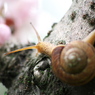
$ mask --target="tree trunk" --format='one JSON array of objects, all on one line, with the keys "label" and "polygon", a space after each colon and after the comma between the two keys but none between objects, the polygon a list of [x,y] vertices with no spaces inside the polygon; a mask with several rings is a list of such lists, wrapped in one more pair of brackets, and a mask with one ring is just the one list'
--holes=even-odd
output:
[{"label": "tree trunk", "polygon": [[[33,50],[29,50],[18,53],[13,54],[6,56],[3,55],[5,52],[17,49],[18,48],[22,48],[19,46],[15,46],[14,48],[12,47],[5,46],[0,49],[0,80],[8,89],[7,95],[95,95],[95,79],[84,85],[80,86],[72,86],[62,82],[52,73],[51,62],[50,58],[46,55],[42,54],[41,53],[38,57]],[[95,27],[95,4],[94,0],[73,0],[73,2],[69,10],[68,11],[58,24],[55,24],[52,28],[52,29],[45,38],[44,41],[46,41],[57,45],[61,43],[66,44],[72,41],[76,40],[80,40],[86,37]]]}]

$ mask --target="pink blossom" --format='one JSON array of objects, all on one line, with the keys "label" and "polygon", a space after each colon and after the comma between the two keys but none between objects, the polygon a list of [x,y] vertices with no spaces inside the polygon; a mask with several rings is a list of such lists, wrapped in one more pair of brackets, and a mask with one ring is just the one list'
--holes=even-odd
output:
[{"label": "pink blossom", "polygon": [[7,0],[9,1],[5,0],[7,4],[7,8],[8,10],[5,14],[6,18],[12,18],[14,21],[15,26],[17,29],[21,27],[23,24],[23,23],[28,22],[26,21],[30,19],[35,21],[35,18],[36,20],[38,13],[37,15],[38,9],[38,0],[18,0],[20,1],[14,0],[11,2],[11,0]]},{"label": "pink blossom", "polygon": [[8,26],[4,24],[0,24],[0,45],[2,45],[7,41],[8,41],[11,35],[11,31],[9,27]]},{"label": "pink blossom", "polygon": [[0,24],[2,23],[6,23],[5,22],[4,18],[0,16]]},{"label": "pink blossom", "polygon": [[30,22],[32,22],[34,26],[37,30],[41,36],[43,35],[42,39],[46,34],[45,30],[46,31],[49,31],[46,29],[50,29],[50,26],[54,20],[51,20],[52,17],[51,16],[50,17],[48,13],[44,12],[41,8],[42,0],[1,0],[5,6],[4,5],[4,10],[2,12],[5,23],[7,25],[12,29],[13,33],[10,39],[10,41],[17,44],[17,43],[26,44],[29,42],[34,42],[32,41],[36,42],[38,40],[34,38],[37,38],[33,29],[30,24]]}]

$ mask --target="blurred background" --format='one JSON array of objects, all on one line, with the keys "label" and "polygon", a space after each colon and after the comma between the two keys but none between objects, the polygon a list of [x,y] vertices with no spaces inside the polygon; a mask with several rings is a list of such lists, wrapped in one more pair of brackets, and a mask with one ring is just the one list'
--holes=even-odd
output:
[{"label": "blurred background", "polygon": [[[1,48],[4,44],[8,43],[19,44],[23,44],[21,45],[27,44],[33,42],[37,43],[37,38],[33,29],[30,23],[31,21],[32,23],[40,35],[42,39],[46,36],[48,31],[51,30],[51,26],[55,23],[59,22],[64,15],[66,13],[70,6],[72,2],[72,0],[0,0],[0,46]],[[7,90],[2,84],[1,82],[0,85],[0,95],[6,95],[4,94]]]}]

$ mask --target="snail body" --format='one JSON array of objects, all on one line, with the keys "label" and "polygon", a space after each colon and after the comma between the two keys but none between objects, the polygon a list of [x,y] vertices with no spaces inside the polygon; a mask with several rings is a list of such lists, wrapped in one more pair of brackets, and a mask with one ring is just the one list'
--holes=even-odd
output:
[{"label": "snail body", "polygon": [[[86,38],[81,41],[74,41],[66,45],[60,45],[56,46],[50,43],[41,41],[40,37],[37,32],[35,29],[35,31],[38,38],[39,42],[37,45],[24,48],[13,51],[6,53],[6,55],[20,51],[30,49],[36,49],[41,53],[48,54],[51,59],[52,63],[51,66],[52,64],[52,69],[55,75],[62,81],[67,83],[71,85],[82,85],[87,83],[94,78],[95,74],[95,47],[94,49],[93,45],[95,41],[95,31],[91,32],[91,34],[86,37]],[[32,28],[36,29],[34,27]]]}]

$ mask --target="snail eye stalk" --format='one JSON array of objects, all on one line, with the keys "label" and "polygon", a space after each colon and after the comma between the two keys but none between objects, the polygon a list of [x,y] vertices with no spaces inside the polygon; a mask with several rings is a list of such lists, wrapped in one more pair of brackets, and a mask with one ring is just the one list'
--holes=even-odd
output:
[{"label": "snail eye stalk", "polygon": [[30,23],[32,26],[36,34],[38,41],[39,43],[41,41],[41,37],[39,35],[37,31],[33,25],[34,24]]}]

